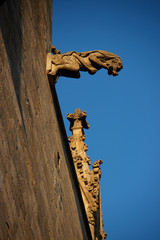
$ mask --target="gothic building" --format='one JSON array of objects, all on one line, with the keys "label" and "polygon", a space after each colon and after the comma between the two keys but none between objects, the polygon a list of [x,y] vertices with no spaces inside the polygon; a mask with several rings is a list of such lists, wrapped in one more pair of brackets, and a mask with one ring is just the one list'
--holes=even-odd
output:
[{"label": "gothic building", "polygon": [[[86,153],[88,147],[84,142],[84,129],[89,127],[86,118],[86,113],[77,108],[74,114],[68,114],[67,117],[70,122],[70,128],[73,135],[67,139],[66,133],[55,88],[55,83],[59,76],[67,75],[68,76],[79,77],[79,71],[87,71],[92,74],[103,67],[107,69],[109,74],[117,75],[122,66],[120,58],[113,54],[103,51],[94,51],[83,53],[72,52],[61,55],[59,51],[51,45],[52,13],[52,0],[6,0],[1,3],[0,10],[0,133],[0,240],[50,240],[70,240],[105,239],[106,235],[103,230],[100,191],[101,165],[103,160],[97,160],[92,166],[92,171],[89,167],[90,160]],[[56,68],[56,61],[60,61],[62,66]],[[65,62],[68,57],[70,62]]]}]

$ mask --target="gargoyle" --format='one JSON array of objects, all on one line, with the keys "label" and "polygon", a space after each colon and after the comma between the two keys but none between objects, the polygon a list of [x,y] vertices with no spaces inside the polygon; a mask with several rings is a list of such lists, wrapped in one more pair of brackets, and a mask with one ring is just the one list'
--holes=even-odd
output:
[{"label": "gargoyle", "polygon": [[52,75],[52,79],[55,80],[60,76],[79,78],[80,76],[80,71],[88,71],[89,74],[95,74],[99,69],[104,68],[108,70],[108,74],[114,76],[118,75],[118,73],[123,67],[120,57],[112,53],[106,51],[100,50],[91,51],[83,52],[77,52],[73,51],[62,54],[53,46],[52,47],[52,51],[53,55],[50,53],[48,53],[47,58],[47,65],[46,69],[47,73],[51,78]]}]

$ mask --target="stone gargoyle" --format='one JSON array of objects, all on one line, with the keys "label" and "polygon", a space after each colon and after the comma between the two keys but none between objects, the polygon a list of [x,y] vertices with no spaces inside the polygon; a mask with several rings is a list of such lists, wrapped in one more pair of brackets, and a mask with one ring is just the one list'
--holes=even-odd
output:
[{"label": "stone gargoyle", "polygon": [[52,47],[52,51],[53,55],[50,53],[48,53],[47,58],[47,62],[46,71],[48,75],[51,79],[56,81],[59,76],[63,76],[67,77],[78,78],[80,77],[80,71],[88,71],[89,74],[95,74],[99,69],[104,68],[108,70],[108,74],[114,76],[118,75],[118,73],[123,67],[120,57],[112,53],[106,51],[100,50],[89,51],[83,52],[77,52],[73,51],[69,52],[63,54],[53,46]]}]

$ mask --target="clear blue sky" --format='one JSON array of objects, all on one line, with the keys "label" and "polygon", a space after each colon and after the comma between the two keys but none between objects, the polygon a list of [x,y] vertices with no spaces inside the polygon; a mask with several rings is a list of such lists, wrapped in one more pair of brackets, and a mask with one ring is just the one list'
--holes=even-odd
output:
[{"label": "clear blue sky", "polygon": [[102,170],[101,187],[103,217],[104,223],[104,228],[108,235],[108,240],[160,240],[160,78],[159,73],[160,65],[160,1],[153,0],[125,1],[117,0],[113,1],[101,0],[97,1],[91,0],[83,0],[79,1],[71,0],[53,0],[53,31],[52,42],[62,53],[73,50],[78,51],[84,51],[100,49],[115,53],[121,57],[124,67],[117,77],[109,76],[106,70],[101,70],[92,76],[87,73],[82,73],[80,79],[73,79],[60,77],[56,86],[62,112],[68,136],[70,136],[69,123],[66,119],[66,113],[73,113],[76,108],[81,108],[82,111],[86,110],[88,115],[87,119],[90,125],[90,129],[85,131],[86,137],[86,143],[89,148],[87,153],[90,157],[92,162],[99,159],[103,160]]}]

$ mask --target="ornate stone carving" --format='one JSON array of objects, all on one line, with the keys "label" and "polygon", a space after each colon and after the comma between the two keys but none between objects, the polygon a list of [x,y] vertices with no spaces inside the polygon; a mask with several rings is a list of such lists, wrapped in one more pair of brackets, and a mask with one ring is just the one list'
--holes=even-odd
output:
[{"label": "ornate stone carving", "polygon": [[77,78],[81,77],[80,76],[80,71],[88,71],[89,74],[95,74],[99,69],[103,68],[108,70],[108,74],[114,76],[118,75],[118,73],[123,67],[120,57],[112,53],[102,50],[96,50],[92,51],[80,52],[71,51],[63,54],[53,46],[52,47],[52,51],[53,55],[50,53],[48,53],[47,58],[47,62],[46,71],[49,76],[52,80],[57,80],[58,77],[61,76]]},{"label": "ornate stone carving", "polygon": [[95,202],[91,202],[87,208],[87,210],[88,220],[91,225],[95,225],[96,224],[95,220],[95,216],[94,215],[96,212],[98,208],[98,204]]},{"label": "ornate stone carving", "polygon": [[92,166],[92,170],[89,169],[89,166],[91,163],[90,157],[86,155],[86,151],[88,150],[88,146],[84,143],[85,137],[84,132],[84,128],[88,129],[89,125],[86,119],[87,115],[85,111],[82,113],[80,109],[76,109],[74,114],[67,114],[67,117],[70,122],[70,129],[74,135],[68,138],[72,155],[80,186],[85,207],[93,238],[98,240],[101,239],[105,240],[106,235],[103,229],[101,209],[100,186],[101,171],[100,166],[103,162],[102,160],[96,160]]},{"label": "ornate stone carving", "polygon": [[107,238],[107,233],[106,235],[105,231],[101,230],[100,232],[99,239],[103,240]]}]

